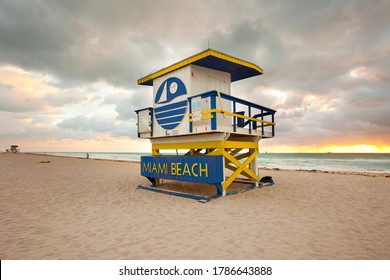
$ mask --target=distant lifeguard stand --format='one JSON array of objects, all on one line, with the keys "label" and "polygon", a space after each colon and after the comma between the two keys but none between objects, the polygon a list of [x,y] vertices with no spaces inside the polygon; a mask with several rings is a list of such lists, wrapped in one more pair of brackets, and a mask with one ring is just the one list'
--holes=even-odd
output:
[{"label": "distant lifeguard stand", "polygon": [[[251,77],[263,74],[263,70],[255,64],[233,57],[211,49],[202,52],[139,79],[137,84],[153,86],[153,107],[137,110],[138,138],[150,139],[152,146],[152,156],[141,156],[141,175],[146,177],[152,182],[153,186],[158,186],[163,179],[213,184],[217,190],[217,195],[226,195],[227,188],[239,177],[243,176],[251,183],[257,186],[260,180],[257,166],[258,144],[260,139],[273,137],[275,133],[274,110],[231,95],[231,83]],[[233,171],[228,178],[225,174],[225,168]]]},{"label": "distant lifeguard stand", "polygon": [[18,148],[18,145],[11,145],[10,150],[12,153],[17,153],[21,150]]}]

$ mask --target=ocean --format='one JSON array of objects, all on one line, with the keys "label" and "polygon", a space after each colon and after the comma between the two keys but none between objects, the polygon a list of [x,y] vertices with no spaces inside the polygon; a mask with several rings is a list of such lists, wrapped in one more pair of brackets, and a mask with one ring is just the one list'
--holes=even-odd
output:
[{"label": "ocean", "polygon": [[[297,169],[308,170],[335,171],[363,172],[380,173],[390,173],[390,153],[302,153],[263,153],[258,155],[258,167],[275,168],[297,170]],[[113,160],[136,161],[140,161],[140,156],[145,155],[150,155],[150,153],[143,153],[107,152],[88,152],[91,159],[104,159]],[[35,152],[35,154],[42,154],[71,157],[86,157],[87,152]]]}]

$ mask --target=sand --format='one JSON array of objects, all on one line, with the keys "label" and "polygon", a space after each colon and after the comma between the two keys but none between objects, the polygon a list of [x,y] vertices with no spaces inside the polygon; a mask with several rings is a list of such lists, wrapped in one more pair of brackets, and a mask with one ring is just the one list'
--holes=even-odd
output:
[{"label": "sand", "polygon": [[[204,203],[189,199],[161,194],[135,188],[139,184],[148,184],[147,180],[139,175],[139,163],[43,156],[26,154],[0,154],[0,259],[207,259],[390,259],[390,179],[384,175],[367,176],[298,171],[261,170],[262,176],[269,175],[275,179],[275,185]],[[165,182],[164,188],[209,195],[215,192],[214,187]],[[50,163],[37,163],[41,161],[50,161]]]}]

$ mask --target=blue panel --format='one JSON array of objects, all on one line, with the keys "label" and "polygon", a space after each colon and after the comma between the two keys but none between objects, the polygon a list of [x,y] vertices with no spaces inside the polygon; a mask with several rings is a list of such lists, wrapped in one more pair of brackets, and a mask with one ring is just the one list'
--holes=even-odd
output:
[{"label": "blue panel", "polygon": [[154,118],[153,109],[152,107],[150,111],[151,123],[151,131],[150,136],[153,136],[153,126]]},{"label": "blue panel", "polygon": [[160,125],[166,130],[170,130],[176,128],[179,123],[178,121],[177,123],[168,124]]},{"label": "blue panel", "polygon": [[184,106],[183,108],[175,109],[176,110],[167,111],[159,113],[156,113],[156,118],[164,118],[169,116],[182,115],[185,113],[186,109]]},{"label": "blue panel", "polygon": [[[211,130],[216,130],[217,128],[217,117],[216,113],[212,113],[213,118],[211,120]],[[216,109],[216,96],[214,95],[215,96],[211,96],[211,109]]]},{"label": "blue panel", "polygon": [[159,124],[161,125],[171,123],[180,123],[183,118],[184,113],[183,115],[182,115],[171,117],[166,118],[162,119],[157,119]]},{"label": "blue panel", "polygon": [[146,177],[167,179],[171,180],[192,182],[214,184],[220,183],[224,181],[224,171],[223,156],[141,156],[141,175]]},{"label": "blue panel", "polygon": [[[236,132],[237,128],[237,117],[235,117],[237,116],[233,117],[233,132]],[[236,103],[237,102],[233,101],[233,113],[234,113],[238,112],[236,110]]]},{"label": "blue panel", "polygon": [[231,73],[231,80],[232,82],[236,81],[250,77],[262,74],[255,69],[247,67],[237,63],[226,60],[221,59],[217,57],[211,56],[207,56],[191,63],[193,64],[208,68]]},{"label": "blue panel", "polygon": [[154,109],[155,113],[161,112],[163,111],[175,109],[181,107],[183,107],[187,105],[187,100],[183,100],[185,101],[182,101],[175,103],[163,106],[158,107]]},{"label": "blue panel", "polygon": [[[275,127],[273,124],[272,129],[272,135],[274,138],[275,134]],[[272,122],[274,122],[274,115],[272,115]]]},{"label": "blue panel", "polygon": [[[192,103],[191,99],[188,99],[189,114],[192,115]],[[193,124],[191,121],[189,124],[189,132],[192,133],[193,131]]]}]

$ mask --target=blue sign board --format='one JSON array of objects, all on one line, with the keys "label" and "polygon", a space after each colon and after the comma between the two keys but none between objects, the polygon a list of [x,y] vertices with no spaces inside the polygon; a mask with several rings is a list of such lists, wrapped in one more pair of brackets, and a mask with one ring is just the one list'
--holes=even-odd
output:
[{"label": "blue sign board", "polygon": [[224,160],[223,156],[141,156],[141,175],[150,178],[159,178],[172,180],[192,182],[214,184],[220,183],[224,181]]}]

